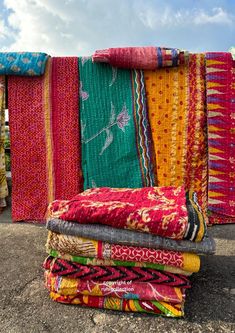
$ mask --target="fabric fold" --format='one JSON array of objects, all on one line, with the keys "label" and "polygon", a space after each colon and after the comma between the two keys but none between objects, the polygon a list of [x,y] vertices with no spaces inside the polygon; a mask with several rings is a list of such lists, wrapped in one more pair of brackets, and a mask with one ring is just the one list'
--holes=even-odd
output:
[{"label": "fabric fold", "polygon": [[175,48],[157,47],[149,46],[151,47],[132,47],[114,48],[110,48],[102,50],[97,50],[92,57],[93,62],[109,63],[112,66],[120,68],[139,69],[150,69],[148,70],[164,67],[168,67],[177,66],[180,64],[185,62],[185,57],[188,53]]},{"label": "fabric fold", "polygon": [[50,292],[55,292],[61,295],[75,295],[99,296],[106,297],[114,297],[124,299],[152,300],[157,301],[165,301],[176,304],[182,303],[185,298],[185,293],[180,288],[151,283],[149,282],[145,283],[129,281],[111,281],[99,282],[90,280],[72,279],[66,277],[56,276],[52,276],[49,272],[45,271],[45,284]]},{"label": "fabric fold", "polygon": [[47,250],[54,249],[58,251],[75,255],[87,257],[95,257],[99,259],[109,259],[127,261],[131,261],[155,263],[177,267],[190,272],[198,272],[200,267],[200,258],[195,254],[185,252],[181,252],[164,250],[158,250],[147,248],[127,246],[115,244],[78,237],[59,234],[49,231],[48,235],[47,244],[46,243]]},{"label": "fabric fold", "polygon": [[134,230],[153,234],[178,240],[184,239],[188,239],[192,241],[202,241],[206,229],[204,216],[197,202],[196,195],[192,192],[186,194],[183,187],[171,187],[149,187],[132,189],[128,188],[99,188],[89,189],[79,194],[69,201],[58,200],[51,203],[48,209],[50,218],[58,217],[64,220],[91,224],[91,223],[104,224],[117,228]]},{"label": "fabric fold", "polygon": [[77,295],[79,296],[69,296],[71,295],[63,296],[58,294],[54,292],[50,292],[51,299],[57,302],[68,304],[72,304],[76,305],[85,306],[93,308],[107,309],[120,311],[131,312],[141,312],[169,317],[182,317],[184,314],[184,307],[182,303],[178,304],[173,304],[165,302],[151,301],[129,300],[109,297],[91,296]]},{"label": "fabric fold", "polygon": [[149,282],[153,283],[162,284],[173,287],[188,288],[190,287],[190,281],[183,275],[178,275],[168,272],[163,272],[149,268],[140,267],[110,266],[91,266],[82,265],[78,263],[50,256],[46,258],[43,264],[43,268],[48,271],[50,271],[51,276],[60,276],[67,277],[73,279],[77,279],[97,281],[101,282],[108,281],[121,281],[144,282]]},{"label": "fabric fold", "polygon": [[144,262],[131,261],[127,261],[108,259],[100,259],[93,257],[86,257],[73,255],[65,252],[60,252],[54,249],[47,248],[47,252],[51,257],[56,258],[60,258],[64,260],[77,263],[88,266],[116,266],[121,267],[119,266],[128,267],[135,267],[148,268],[161,271],[169,272],[174,274],[178,274],[186,276],[190,276],[194,272],[187,271],[183,269],[173,266],[166,265],[154,263]]},{"label": "fabric fold", "polygon": [[215,242],[208,232],[201,242],[194,242],[186,240],[175,240],[146,233],[143,233],[126,229],[119,229],[104,225],[99,224],[82,224],[75,222],[66,221],[54,218],[47,221],[47,229],[56,233],[93,239],[116,244],[146,247],[150,248],[172,250],[184,252],[190,252],[200,254],[205,254],[207,255],[215,253]]}]

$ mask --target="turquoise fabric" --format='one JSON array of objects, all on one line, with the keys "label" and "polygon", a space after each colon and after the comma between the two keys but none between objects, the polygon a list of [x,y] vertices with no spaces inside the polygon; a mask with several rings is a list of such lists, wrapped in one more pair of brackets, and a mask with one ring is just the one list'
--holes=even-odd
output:
[{"label": "turquoise fabric", "polygon": [[46,62],[48,58],[48,55],[44,53],[30,52],[6,52],[0,54],[0,75],[9,75],[32,76],[39,76],[44,73],[45,69]]},{"label": "turquoise fabric", "polygon": [[[79,58],[80,94],[80,117],[82,133],[82,168],[84,179],[84,189],[95,187],[130,187],[132,188],[153,185],[153,181],[146,183],[146,175],[141,169],[141,158],[139,148],[138,129],[136,123],[136,95],[134,91],[134,72],[114,68],[107,64],[100,64],[92,63],[91,58]],[[148,170],[153,170],[150,166]]]}]

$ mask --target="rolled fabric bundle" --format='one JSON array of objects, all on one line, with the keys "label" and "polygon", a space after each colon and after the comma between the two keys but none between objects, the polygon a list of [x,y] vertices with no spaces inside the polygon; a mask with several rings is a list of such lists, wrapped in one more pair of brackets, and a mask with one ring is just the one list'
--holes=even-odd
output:
[{"label": "rolled fabric bundle", "polygon": [[141,312],[170,317],[183,317],[184,313],[183,303],[175,304],[170,303],[166,302],[152,301],[143,301],[139,300],[114,298],[110,297],[91,296],[77,295],[68,295],[64,296],[54,292],[50,292],[50,296],[54,301],[67,304],[73,304],[95,308],[115,310],[119,311],[132,312]]},{"label": "rolled fabric bundle", "polygon": [[48,212],[49,217],[54,218],[81,223],[86,223],[105,224],[116,228],[127,229],[145,232],[177,240],[186,239],[193,241],[201,241],[204,236],[206,228],[204,216],[197,202],[196,194],[191,191],[186,193],[183,186],[176,187],[170,186],[168,187],[149,187],[130,189],[132,188],[110,188],[106,187],[89,189],[77,195],[70,200],[55,200],[49,205]]},{"label": "rolled fabric bundle", "polygon": [[170,67],[177,66],[184,63],[187,52],[181,51],[175,48],[157,47],[149,46],[151,47],[132,47],[114,48],[110,48],[102,50],[97,50],[92,57],[93,62],[108,63],[114,67],[124,68],[131,69],[146,69],[152,70],[163,67]]},{"label": "rolled fabric bundle", "polygon": [[185,252],[190,252],[200,254],[211,254],[215,253],[215,243],[212,237],[208,233],[201,242],[194,242],[187,240],[174,240],[169,238],[165,238],[155,235],[124,229],[119,229],[104,225],[85,224],[81,224],[74,222],[65,221],[60,219],[52,218],[47,221],[47,229],[57,233],[68,235],[94,239],[116,244],[125,245],[138,246],[158,249],[162,249]]},{"label": "rolled fabric bundle", "polygon": [[173,287],[190,288],[190,281],[186,277],[182,275],[178,275],[170,273],[158,271],[150,268],[134,267],[129,267],[121,266],[117,267],[113,266],[88,266],[62,259],[48,256],[43,264],[43,268],[48,271],[50,271],[50,276],[60,276],[75,279],[89,280],[102,282],[109,281],[125,281],[140,282],[144,283],[149,282],[158,284],[162,284]]},{"label": "rolled fabric bundle", "polygon": [[61,295],[84,295],[91,296],[114,297],[128,299],[153,300],[161,301],[165,301],[177,304],[183,302],[185,298],[185,292],[181,288],[173,287],[165,285],[150,283],[135,282],[129,281],[112,281],[98,282],[90,280],[72,279],[64,277],[58,276],[52,276],[47,270],[45,273],[45,284],[49,291],[55,292]]},{"label": "rolled fabric bundle", "polygon": [[130,261],[126,261],[110,259],[100,259],[93,257],[86,257],[73,255],[65,252],[60,252],[54,249],[49,249],[48,247],[47,251],[49,255],[55,258],[61,258],[61,259],[69,261],[73,263],[78,263],[83,265],[92,266],[110,266],[135,267],[148,268],[161,271],[188,276],[192,275],[193,272],[187,271],[183,269],[177,267],[156,263],[142,262]]},{"label": "rolled fabric bundle", "polygon": [[45,68],[46,63],[49,56],[45,53],[35,52],[0,52],[0,75],[7,75],[30,76],[39,76],[44,74]]},{"label": "rolled fabric bundle", "polygon": [[62,252],[85,257],[95,257],[99,259],[107,259],[127,261],[145,262],[162,264],[177,267],[192,272],[198,272],[200,267],[200,258],[196,254],[184,252],[152,249],[141,247],[136,247],[114,244],[73,236],[59,234],[49,231],[46,246],[48,250],[53,249]]}]

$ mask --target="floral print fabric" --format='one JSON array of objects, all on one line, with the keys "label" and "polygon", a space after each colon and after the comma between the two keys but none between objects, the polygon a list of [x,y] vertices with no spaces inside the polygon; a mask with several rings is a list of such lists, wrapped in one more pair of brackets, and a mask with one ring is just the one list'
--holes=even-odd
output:
[{"label": "floral print fabric", "polygon": [[[79,194],[69,201],[56,200],[49,207],[49,214],[52,218],[56,217],[68,221],[74,221],[80,223],[97,223],[109,225],[116,228],[135,230],[155,234],[161,236],[179,240],[185,238],[193,240],[200,240],[203,238],[205,229],[203,216],[197,204],[186,198],[186,194],[183,187],[149,187],[133,189],[123,188],[99,188],[91,189]],[[187,207],[187,200],[189,205]]]}]

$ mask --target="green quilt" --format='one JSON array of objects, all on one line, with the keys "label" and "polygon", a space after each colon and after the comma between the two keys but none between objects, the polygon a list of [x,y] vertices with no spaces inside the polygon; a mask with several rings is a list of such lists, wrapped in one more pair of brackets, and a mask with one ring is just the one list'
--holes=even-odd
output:
[{"label": "green quilt", "polygon": [[80,94],[80,117],[82,132],[82,167],[84,178],[84,189],[95,187],[134,187],[153,186],[155,182],[154,178],[153,161],[150,132],[146,106],[143,72],[134,70],[133,71],[114,68],[107,64],[98,64],[92,63],[91,59],[87,57],[79,58]]}]

